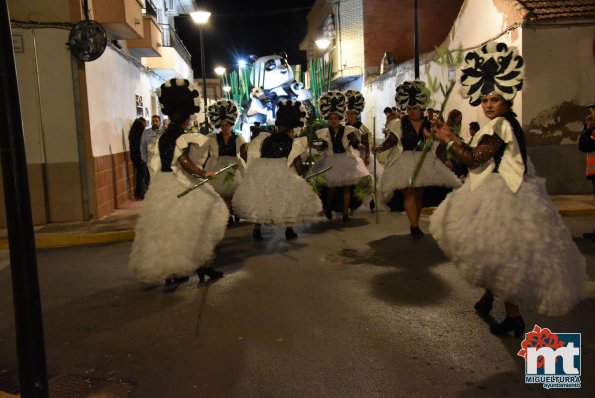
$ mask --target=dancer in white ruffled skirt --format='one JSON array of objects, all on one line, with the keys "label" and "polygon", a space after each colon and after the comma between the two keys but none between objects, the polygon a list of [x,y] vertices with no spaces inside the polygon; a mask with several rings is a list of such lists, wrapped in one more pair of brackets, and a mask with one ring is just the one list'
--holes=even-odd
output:
[{"label": "dancer in white ruffled skirt", "polygon": [[423,238],[423,232],[419,227],[419,222],[423,201],[424,187],[436,186],[454,188],[459,187],[461,183],[454,173],[446,167],[442,161],[438,159],[432,150],[428,151],[425,160],[412,188],[411,183],[412,174],[421,156],[421,150],[420,146],[424,144],[426,136],[430,136],[431,122],[423,116],[423,110],[429,100],[425,93],[424,83],[417,81],[412,82],[405,82],[397,88],[396,102],[400,107],[408,112],[401,120],[392,120],[388,126],[389,134],[383,144],[375,148],[376,153],[390,150],[385,165],[381,187],[381,195],[386,204],[390,202],[396,190],[403,190],[405,212],[409,220],[411,236],[415,239]]},{"label": "dancer in white ruffled skirt", "polygon": [[[365,106],[365,100],[363,96],[359,91],[353,90],[347,90],[345,93],[347,109],[345,113],[346,121],[345,125],[358,129],[360,140],[364,148],[359,150],[359,154],[369,171],[374,177],[374,182],[379,192],[380,183],[384,168],[383,165],[378,163],[371,149],[375,146],[375,140],[373,132],[364,124],[360,121],[360,115],[363,111]],[[374,198],[370,198],[369,206],[372,212],[377,204],[374,202]]]},{"label": "dancer in white ruffled skirt", "polygon": [[[215,172],[231,164],[239,165],[234,169],[229,170],[209,182],[224,200],[230,213],[233,214],[231,203],[234,194],[241,181],[247,160],[247,148],[245,140],[240,136],[235,135],[232,129],[238,116],[238,108],[235,102],[224,99],[220,99],[209,107],[208,115],[211,122],[217,128],[221,129],[220,134],[212,133],[208,135],[209,139],[209,158],[206,164],[206,170]],[[234,220],[231,214],[227,225],[233,224]]]},{"label": "dancer in white ruffled skirt", "polygon": [[166,290],[172,290],[187,279],[195,271],[202,283],[205,275],[215,279],[221,277],[222,273],[211,268],[208,263],[213,258],[215,246],[224,238],[228,215],[227,207],[221,198],[209,184],[204,184],[178,199],[177,194],[194,185],[201,178],[214,176],[192,162],[188,154],[190,147],[203,148],[203,162],[206,155],[208,137],[195,133],[185,133],[184,129],[188,124],[190,115],[199,111],[197,92],[186,79],[172,79],[161,86],[158,91],[163,113],[170,116],[171,124],[161,136],[150,159],[149,167],[154,174],[135,228],[135,238],[133,242],[129,263],[130,268],[141,283],[153,283],[166,280]]},{"label": "dancer in white ruffled skirt", "polygon": [[[434,212],[431,220],[430,231],[440,246],[470,283],[486,289],[484,296],[475,304],[475,308],[481,315],[489,315],[495,296],[505,301],[506,317],[503,322],[491,326],[492,334],[503,335],[511,331],[518,339],[524,336],[525,325],[518,306],[548,315],[564,315],[585,296],[588,278],[585,269],[585,259],[574,243],[571,235],[550,200],[545,188],[545,181],[533,174],[527,157],[524,133],[511,108],[513,98],[522,85],[522,59],[515,49],[504,44],[491,42],[466,57],[468,69],[464,69],[462,84],[473,106],[481,105],[485,114],[491,120],[473,138],[470,146],[461,141],[445,124],[436,127],[436,139],[447,144],[448,151],[469,167],[469,174],[462,188],[451,193]],[[491,71],[502,71],[495,78]],[[490,65],[485,71],[480,65]],[[500,64],[501,60],[507,60],[507,64]]]},{"label": "dancer in white ruffled skirt", "polygon": [[343,221],[348,221],[351,201],[352,187],[363,178],[371,178],[369,171],[357,152],[360,148],[365,149],[359,142],[359,131],[351,126],[344,126],[340,124],[344,116],[346,105],[346,98],[341,92],[334,90],[322,95],[319,100],[319,106],[321,114],[329,123],[329,127],[316,131],[317,138],[324,142],[318,149],[323,151],[323,157],[316,162],[312,168],[313,173],[332,167],[322,175],[327,189],[325,205],[325,213],[328,220],[332,219],[332,205],[336,189],[341,188],[343,199]]},{"label": "dancer in white ruffled skirt", "polygon": [[298,101],[279,101],[276,120],[277,131],[273,136],[263,132],[254,140],[249,143],[249,161],[246,174],[235,193],[232,202],[235,213],[242,218],[254,223],[253,238],[258,241],[262,239],[261,224],[269,224],[286,227],[285,234],[287,240],[298,238],[293,227],[309,220],[315,219],[322,208],[320,200],[306,180],[300,176],[303,170],[301,157],[308,148],[307,137],[292,139],[293,127],[303,127],[306,116],[305,107]]}]

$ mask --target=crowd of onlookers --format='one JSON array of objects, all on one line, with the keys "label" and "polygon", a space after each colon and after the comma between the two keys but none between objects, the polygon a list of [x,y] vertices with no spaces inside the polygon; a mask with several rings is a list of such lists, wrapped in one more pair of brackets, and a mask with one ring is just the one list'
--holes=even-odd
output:
[{"label": "crowd of onlookers", "polygon": [[[454,109],[449,112],[446,122],[449,127],[459,135],[462,133],[462,114],[458,109]],[[386,107],[383,111],[386,117],[385,126],[383,130],[385,136],[387,132],[387,127],[390,122],[395,119],[400,119],[406,115],[406,111],[400,111],[395,107]],[[468,133],[470,137],[469,142],[474,135],[479,131],[480,127],[478,122],[474,121],[470,123],[469,122]],[[432,122],[436,120],[438,113],[434,108],[426,108],[423,115]]]}]

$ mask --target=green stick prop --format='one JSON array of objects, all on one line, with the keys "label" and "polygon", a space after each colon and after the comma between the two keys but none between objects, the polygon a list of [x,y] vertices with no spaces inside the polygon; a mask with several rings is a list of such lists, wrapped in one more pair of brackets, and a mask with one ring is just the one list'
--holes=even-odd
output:
[{"label": "green stick prop", "polygon": [[[189,188],[188,188],[184,191],[178,194],[177,197],[180,198],[184,196],[195,189],[208,182],[211,179],[204,179]],[[236,163],[230,163],[228,165],[214,173],[213,179],[214,178],[218,175],[231,168],[235,168],[239,165]]]}]

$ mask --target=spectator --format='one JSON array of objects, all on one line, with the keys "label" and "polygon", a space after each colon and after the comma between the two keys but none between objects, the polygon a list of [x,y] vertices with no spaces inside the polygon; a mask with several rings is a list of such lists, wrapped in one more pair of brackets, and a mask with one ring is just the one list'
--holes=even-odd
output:
[{"label": "spectator", "polygon": [[468,143],[470,143],[475,134],[480,130],[480,126],[478,122],[471,122],[469,125],[469,134],[470,138]]},{"label": "spectator", "polygon": [[594,198],[595,200],[595,103],[588,106],[591,112],[591,114],[586,117],[583,131],[579,138],[579,142],[578,146],[580,151],[587,153],[586,175],[587,179],[591,180],[593,185]]},{"label": "spectator", "polygon": [[437,115],[435,112],[436,111],[432,108],[427,108],[425,112],[425,116],[431,121],[435,121],[434,120]]},{"label": "spectator", "polygon": [[[144,163],[148,163],[150,150],[152,148],[156,138],[160,130],[161,123],[161,119],[159,115],[153,115],[151,119],[151,128],[148,128],[143,132],[140,145],[141,157]],[[150,175],[148,171],[146,174],[146,186],[148,187],[150,183]]]},{"label": "spectator", "polygon": [[396,109],[396,108],[385,107],[383,111],[386,117],[385,125],[383,129],[383,132],[385,136],[387,135],[388,131],[388,126],[391,121],[395,119],[399,118],[399,113]]},{"label": "spectator", "polygon": [[462,123],[462,114],[459,110],[455,109],[454,109],[449,112],[447,119],[447,124],[451,130],[453,132],[459,136],[460,136]]},{"label": "spectator", "polygon": [[140,146],[141,148],[141,139],[146,126],[146,120],[140,116],[132,123],[128,137],[131,160],[135,169],[135,191],[134,195],[136,200],[143,200],[147,189],[146,183],[148,172],[147,164],[142,160]]}]

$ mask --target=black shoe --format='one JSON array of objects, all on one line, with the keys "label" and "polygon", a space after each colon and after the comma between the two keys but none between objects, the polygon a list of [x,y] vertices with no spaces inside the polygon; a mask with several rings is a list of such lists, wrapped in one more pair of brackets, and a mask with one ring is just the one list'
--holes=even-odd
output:
[{"label": "black shoe", "polygon": [[172,292],[176,290],[181,284],[188,281],[189,277],[187,276],[183,276],[185,277],[175,277],[169,278],[165,280],[164,291],[165,292]]},{"label": "black shoe", "polygon": [[372,200],[369,205],[369,208],[371,212],[375,212],[374,211],[376,207],[375,201],[373,200]]},{"label": "black shoe", "polygon": [[233,217],[233,216],[230,215],[228,219],[228,223],[227,224],[228,226],[232,226],[233,225],[235,221]]},{"label": "black shoe", "polygon": [[342,216],[342,221],[344,222],[348,222],[349,220],[349,215],[346,213],[345,212]]},{"label": "black shoe", "polygon": [[292,228],[287,228],[285,232],[286,240],[289,241],[297,238],[298,236]]},{"label": "black shoe", "polygon": [[205,275],[209,277],[209,281],[221,278],[224,275],[223,272],[214,270],[212,267],[204,267],[197,269],[196,273],[198,274],[200,284],[205,282]]},{"label": "black shoe", "polygon": [[410,227],[410,231],[411,235],[414,240],[418,240],[422,238],[424,235],[423,231],[418,226],[416,227]]},{"label": "black shoe", "polygon": [[255,241],[262,241],[263,239],[260,229],[254,229],[252,234]]},{"label": "black shoe", "polygon": [[325,215],[328,220],[332,220],[333,215],[332,214],[332,209],[325,209]]},{"label": "black shoe", "polygon": [[522,338],[524,334],[525,330],[525,324],[523,318],[520,316],[512,318],[507,316],[501,323],[497,324],[490,325],[490,332],[495,335],[500,336],[506,335],[513,330],[515,338]]},{"label": "black shoe", "polygon": [[475,303],[474,307],[477,312],[481,315],[484,316],[488,316],[493,306],[494,299],[492,296],[484,295],[483,295],[479,301]]},{"label": "black shoe", "polygon": [[239,223],[240,221],[240,217],[236,215],[233,216],[234,220],[235,223]]}]

